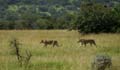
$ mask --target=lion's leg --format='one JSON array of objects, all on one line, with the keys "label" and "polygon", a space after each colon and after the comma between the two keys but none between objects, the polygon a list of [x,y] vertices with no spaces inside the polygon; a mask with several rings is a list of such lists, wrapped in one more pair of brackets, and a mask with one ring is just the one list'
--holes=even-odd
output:
[{"label": "lion's leg", "polygon": [[88,43],[84,43],[85,48],[87,44]]},{"label": "lion's leg", "polygon": [[59,44],[57,42],[56,46],[59,47]]},{"label": "lion's leg", "polygon": [[84,46],[84,43],[83,42],[79,43],[82,45],[80,46]]},{"label": "lion's leg", "polygon": [[91,47],[93,43],[90,43]]},{"label": "lion's leg", "polygon": [[97,47],[96,43],[94,41],[93,44]]},{"label": "lion's leg", "polygon": [[55,47],[55,44],[53,44],[53,47]]},{"label": "lion's leg", "polygon": [[44,47],[47,47],[47,44],[44,44]]}]

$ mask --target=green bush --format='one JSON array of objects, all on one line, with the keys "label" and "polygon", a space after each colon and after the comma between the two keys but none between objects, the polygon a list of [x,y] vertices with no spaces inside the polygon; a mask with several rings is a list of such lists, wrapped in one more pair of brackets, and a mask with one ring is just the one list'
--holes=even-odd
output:
[{"label": "green bush", "polygon": [[112,33],[116,32],[120,32],[117,30],[120,28],[118,20],[120,19],[115,13],[115,11],[110,7],[105,7],[104,5],[100,4],[83,4],[82,6],[81,4],[81,9],[80,14],[76,22],[77,27],[79,31],[79,32],[84,33],[101,33],[101,32],[105,33],[103,32],[107,33],[112,32]]}]

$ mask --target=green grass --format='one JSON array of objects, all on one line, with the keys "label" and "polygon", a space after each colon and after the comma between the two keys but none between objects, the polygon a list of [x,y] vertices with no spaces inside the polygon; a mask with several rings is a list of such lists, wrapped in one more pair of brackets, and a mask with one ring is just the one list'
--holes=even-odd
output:
[{"label": "green grass", "polygon": [[[11,30],[5,31],[7,30],[1,30],[0,33],[0,70],[86,70],[90,70],[91,61],[92,61],[96,54],[107,54],[111,56],[112,58],[113,65],[112,70],[119,70],[120,68],[120,34],[96,34],[82,35],[80,34],[76,31],[58,30],[15,30],[9,31]],[[26,49],[30,50],[33,56],[31,58],[29,67],[26,69],[24,67],[20,67],[17,60],[16,56],[14,54],[13,50],[9,45],[9,41],[13,39],[13,38],[17,38],[22,45],[20,47],[22,53],[20,54],[24,54],[25,49]],[[97,44],[97,47],[88,45],[86,47],[82,46],[76,42],[81,38],[91,39],[95,39],[95,40]],[[43,39],[50,40],[50,39],[54,40],[58,40],[58,41],[61,46],[62,47],[55,47],[49,46],[46,48],[42,46],[44,45],[39,42]]]}]

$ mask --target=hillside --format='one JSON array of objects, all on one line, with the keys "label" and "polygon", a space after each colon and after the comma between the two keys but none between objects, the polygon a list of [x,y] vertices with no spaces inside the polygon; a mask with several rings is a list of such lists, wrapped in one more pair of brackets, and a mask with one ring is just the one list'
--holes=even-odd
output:
[{"label": "hillside", "polygon": [[[120,6],[120,1],[118,0],[93,0],[95,1],[89,0],[0,0],[0,29],[77,29],[82,30],[80,29],[83,28],[82,31],[86,31],[86,29],[88,29],[87,31],[90,32],[120,32],[120,22],[119,24],[120,17],[119,17],[120,15],[119,10],[120,12],[119,4]],[[98,27],[103,27],[104,25],[104,28],[100,28]],[[102,20],[98,20],[98,18],[100,19]],[[85,23],[85,27],[83,26]],[[108,29],[108,25],[110,26]],[[96,28],[98,29],[100,30],[96,30]],[[83,9],[85,10],[80,10]],[[101,23],[96,23],[99,22]],[[90,22],[90,26],[89,24]],[[94,18],[95,17],[97,18]],[[85,19],[82,19],[83,18]],[[111,20],[112,19],[114,20]],[[113,30],[110,30],[111,29]]]},{"label": "hillside", "polygon": [[[27,13],[38,14],[40,16],[51,16],[58,17],[64,14],[69,13],[73,13],[79,11],[80,7],[80,4],[85,1],[87,0],[0,0],[0,5],[3,5],[1,6],[0,7],[0,19],[11,19],[8,17],[13,17],[13,19],[19,19],[22,14]],[[117,2],[119,2],[119,0],[96,0],[97,3],[100,3],[112,5],[116,3]]]}]

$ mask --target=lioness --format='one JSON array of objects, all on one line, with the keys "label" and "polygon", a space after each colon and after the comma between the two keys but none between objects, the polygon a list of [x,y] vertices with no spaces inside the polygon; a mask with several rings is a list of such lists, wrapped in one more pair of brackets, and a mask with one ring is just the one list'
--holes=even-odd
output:
[{"label": "lioness", "polygon": [[90,46],[95,45],[96,46],[95,40],[91,39],[81,39],[77,42],[80,43],[82,43],[80,44],[86,46],[88,44],[92,45]]},{"label": "lioness", "polygon": [[55,46],[59,47],[58,42],[57,40],[41,40],[41,42],[39,42],[44,44],[44,47],[47,47],[47,45],[52,45],[54,48]]}]

